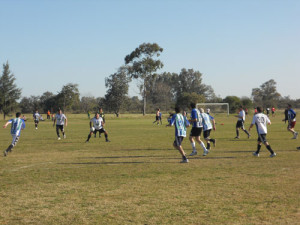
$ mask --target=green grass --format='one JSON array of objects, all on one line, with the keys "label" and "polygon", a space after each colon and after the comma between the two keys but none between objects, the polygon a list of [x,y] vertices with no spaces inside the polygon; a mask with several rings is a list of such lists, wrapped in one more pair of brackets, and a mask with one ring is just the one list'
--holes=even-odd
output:
[{"label": "green grass", "polygon": [[[294,224],[300,224],[300,151],[295,150],[300,144],[299,140],[291,140],[291,134],[286,131],[286,126],[279,117],[271,118],[273,123],[269,128],[268,140],[278,156],[274,158],[269,158],[269,152],[263,147],[259,158],[252,157],[252,153],[256,148],[257,135],[254,128],[250,140],[241,132],[241,140],[234,140],[236,119],[232,116],[216,116],[218,130],[210,136],[217,138],[217,146],[205,157],[198,155],[190,158],[190,164],[180,164],[180,155],[172,146],[174,138],[174,128],[152,125],[154,115],[144,117],[139,115],[122,115],[118,118],[108,114],[106,129],[109,133],[110,143],[106,143],[104,138],[91,138],[90,143],[84,143],[89,131],[89,121],[85,115],[68,115],[69,125],[66,129],[67,139],[58,141],[52,123],[48,121],[40,122],[39,129],[35,131],[32,119],[26,122],[27,127],[22,133],[19,143],[8,157],[0,157],[0,224]],[[0,133],[0,146],[4,150],[12,140],[8,129],[1,128]],[[191,147],[186,137],[182,145],[188,155],[191,151]],[[250,116],[246,122],[247,129],[250,124]]]}]

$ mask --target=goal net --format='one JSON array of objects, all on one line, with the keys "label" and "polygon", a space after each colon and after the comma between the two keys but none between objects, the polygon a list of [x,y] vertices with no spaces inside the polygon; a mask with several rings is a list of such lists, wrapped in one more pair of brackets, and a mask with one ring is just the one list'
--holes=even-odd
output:
[{"label": "goal net", "polygon": [[221,113],[229,115],[229,103],[197,103],[196,106],[199,110],[199,108],[203,108],[205,112],[209,112],[208,111],[213,114],[221,114]]}]

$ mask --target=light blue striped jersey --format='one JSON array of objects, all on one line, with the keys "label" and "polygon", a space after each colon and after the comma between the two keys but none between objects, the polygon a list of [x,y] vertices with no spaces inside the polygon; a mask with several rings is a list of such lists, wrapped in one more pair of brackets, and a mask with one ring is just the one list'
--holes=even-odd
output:
[{"label": "light blue striped jersey", "polygon": [[7,122],[11,123],[11,134],[13,135],[20,136],[21,130],[22,129],[26,128],[25,127],[25,123],[24,120],[19,118],[14,118],[16,119],[12,119]]},{"label": "light blue striped jersey", "polygon": [[214,118],[206,113],[201,113],[200,115],[202,119],[203,129],[204,131],[212,129],[212,125],[211,120],[215,119]]},{"label": "light blue striped jersey", "polygon": [[182,114],[178,113],[179,114],[174,114],[169,124],[173,126],[175,123],[175,136],[186,137],[186,126],[190,125],[186,117],[185,118]]}]

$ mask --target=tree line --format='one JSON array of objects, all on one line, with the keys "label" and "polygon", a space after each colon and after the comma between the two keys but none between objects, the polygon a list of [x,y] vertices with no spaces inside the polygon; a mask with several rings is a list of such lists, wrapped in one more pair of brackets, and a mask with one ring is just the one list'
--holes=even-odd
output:
[{"label": "tree line", "polygon": [[[231,113],[235,113],[238,107],[241,105],[249,109],[259,105],[265,108],[269,107],[285,108],[288,103],[293,105],[296,108],[300,108],[300,99],[293,100],[288,97],[282,97],[277,91],[275,80],[272,79],[264,83],[259,87],[252,89],[251,97],[226,96],[224,99],[216,95],[212,87],[203,83],[202,78],[203,74],[192,69],[182,68],[179,73],[170,72],[156,73],[164,66],[159,57],[163,50],[157,43],[143,43],[124,58],[124,64],[114,73],[105,78],[105,85],[107,89],[105,96],[99,97],[81,97],[78,88],[78,84],[69,83],[63,86],[61,90],[55,94],[48,91],[38,96],[21,97],[21,89],[16,86],[15,82],[16,78],[10,70],[8,61],[3,64],[3,70],[0,79],[0,110],[4,117],[14,111],[19,110],[23,113],[31,113],[36,110],[45,113],[49,110],[53,112],[60,108],[68,112],[76,113],[93,112],[102,107],[105,111],[119,115],[119,113],[139,113],[154,112],[157,107],[164,111],[172,111],[176,105],[184,109],[189,107],[190,102],[205,103],[229,103]],[[133,79],[137,80],[138,86],[142,100],[136,96],[132,97],[128,96],[129,84]]]}]

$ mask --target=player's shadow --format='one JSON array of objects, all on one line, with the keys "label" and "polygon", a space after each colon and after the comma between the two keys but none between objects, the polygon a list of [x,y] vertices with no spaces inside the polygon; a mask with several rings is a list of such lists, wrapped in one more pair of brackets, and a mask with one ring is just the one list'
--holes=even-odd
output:
[{"label": "player's shadow", "polygon": [[140,148],[138,149],[120,149],[120,151],[140,151],[147,150],[145,151],[150,150],[156,151],[169,150],[176,150],[173,148],[164,149],[158,148]]},{"label": "player's shadow", "polygon": [[225,151],[218,151],[218,153],[241,153],[254,152],[254,150],[250,150],[249,152],[249,150],[245,151],[229,151],[223,150]]}]

